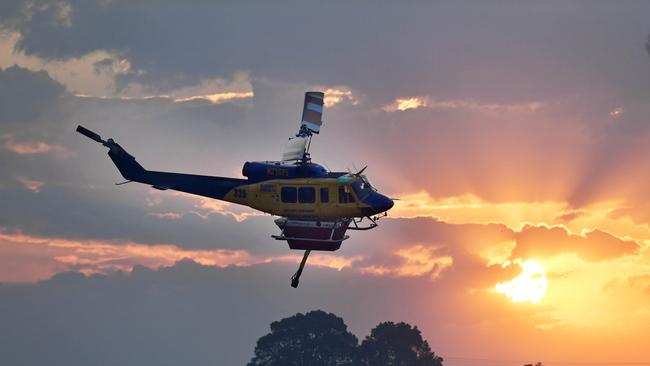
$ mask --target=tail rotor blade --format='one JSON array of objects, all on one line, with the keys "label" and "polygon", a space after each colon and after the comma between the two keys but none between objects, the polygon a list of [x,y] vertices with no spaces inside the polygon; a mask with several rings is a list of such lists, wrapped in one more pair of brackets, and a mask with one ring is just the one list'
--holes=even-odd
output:
[{"label": "tail rotor blade", "polygon": [[81,134],[99,143],[105,144],[105,141],[101,139],[101,136],[96,133],[92,131],[87,129],[80,125],[79,124],[76,130],[76,131]]}]

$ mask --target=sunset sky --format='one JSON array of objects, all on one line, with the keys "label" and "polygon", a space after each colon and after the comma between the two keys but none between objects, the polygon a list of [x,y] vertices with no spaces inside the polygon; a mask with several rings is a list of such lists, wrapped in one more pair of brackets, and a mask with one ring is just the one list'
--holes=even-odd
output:
[{"label": "sunset sky", "polygon": [[[650,2],[645,1],[315,2],[173,2],[11,0],[0,3],[0,359],[2,364],[131,365],[241,365],[251,359],[256,339],[268,332],[270,321],[319,308],[339,315],[361,340],[382,320],[405,321],[417,326],[446,365],[516,365],[544,360],[545,365],[650,363]],[[123,180],[102,148],[74,132],[77,123],[117,141],[147,169],[239,177],[245,161],[279,159],[285,140],[297,129],[306,90],[325,90],[324,126],[310,149],[314,160],[338,172],[368,166],[366,173],[381,193],[400,199],[375,231],[353,232],[338,252],[312,254],[298,289],[289,288],[289,279],[302,255],[269,236],[278,233],[272,218],[240,206],[136,184],[113,185]]]}]

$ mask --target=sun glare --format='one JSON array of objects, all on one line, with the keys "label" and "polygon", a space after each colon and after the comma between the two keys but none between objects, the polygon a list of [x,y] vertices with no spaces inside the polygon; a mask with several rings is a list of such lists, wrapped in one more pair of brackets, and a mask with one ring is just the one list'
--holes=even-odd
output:
[{"label": "sun glare", "polygon": [[[510,297],[513,302],[522,302],[529,301],[533,303],[539,302],[544,296],[547,290],[548,282],[544,269],[538,261],[534,260],[523,261],[517,260],[514,263],[519,265],[522,270],[521,274],[509,281],[496,284],[496,291]],[[508,262],[505,266],[511,265]]]}]

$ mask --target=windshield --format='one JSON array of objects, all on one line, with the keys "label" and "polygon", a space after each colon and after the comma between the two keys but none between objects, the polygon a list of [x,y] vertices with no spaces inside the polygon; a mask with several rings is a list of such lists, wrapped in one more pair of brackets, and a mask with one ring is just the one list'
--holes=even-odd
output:
[{"label": "windshield", "polygon": [[377,190],[373,187],[368,178],[366,175],[361,175],[360,177],[364,182],[367,186],[368,186],[374,191],[376,191]]},{"label": "windshield", "polygon": [[368,195],[374,191],[374,189],[370,184],[365,176],[361,176],[352,183],[352,187],[354,190],[358,198],[361,200],[365,199]]}]

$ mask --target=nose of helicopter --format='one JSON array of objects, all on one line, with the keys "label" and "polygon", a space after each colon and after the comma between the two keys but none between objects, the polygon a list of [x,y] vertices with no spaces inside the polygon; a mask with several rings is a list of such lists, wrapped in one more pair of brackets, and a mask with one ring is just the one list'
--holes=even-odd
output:
[{"label": "nose of helicopter", "polygon": [[373,196],[370,204],[375,212],[376,214],[381,213],[387,211],[392,208],[394,204],[393,200],[379,193],[375,192],[372,196]]}]

